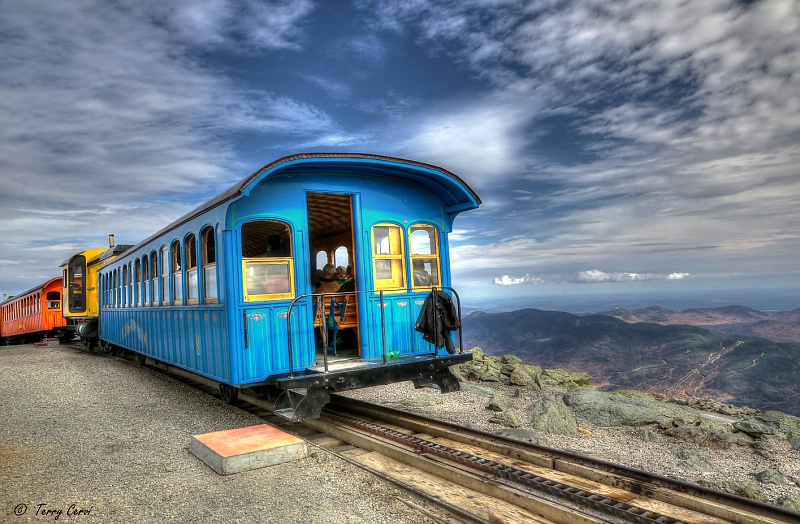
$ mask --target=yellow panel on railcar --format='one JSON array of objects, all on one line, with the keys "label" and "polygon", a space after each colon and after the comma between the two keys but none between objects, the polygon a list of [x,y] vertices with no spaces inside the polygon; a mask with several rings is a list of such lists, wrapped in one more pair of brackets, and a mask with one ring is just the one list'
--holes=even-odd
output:
[{"label": "yellow panel on railcar", "polygon": [[81,319],[96,318],[98,314],[97,281],[97,269],[102,266],[101,255],[106,252],[108,248],[98,248],[79,252],[63,262],[61,266],[62,274],[62,311],[65,318],[77,320]]}]

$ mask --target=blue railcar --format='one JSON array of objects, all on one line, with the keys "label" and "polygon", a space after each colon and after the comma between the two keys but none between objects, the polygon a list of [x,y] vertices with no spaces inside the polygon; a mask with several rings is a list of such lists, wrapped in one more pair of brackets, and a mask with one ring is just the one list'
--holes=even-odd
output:
[{"label": "blue railcar", "polygon": [[[141,361],[150,358],[189,370],[219,383],[223,398],[232,402],[242,388],[277,395],[276,412],[295,420],[317,417],[330,392],[410,380],[420,387],[435,384],[445,392],[459,387],[448,367],[472,358],[460,348],[454,354],[427,342],[414,325],[426,299],[442,288],[457,298],[451,285],[448,235],[458,213],[479,207],[480,199],[460,178],[442,168],[407,160],[366,154],[314,153],[288,156],[266,166],[119,256],[100,270],[100,343],[106,347],[120,347],[137,353]],[[341,291],[317,293],[319,270],[329,264],[352,268],[352,280],[346,279]]]}]

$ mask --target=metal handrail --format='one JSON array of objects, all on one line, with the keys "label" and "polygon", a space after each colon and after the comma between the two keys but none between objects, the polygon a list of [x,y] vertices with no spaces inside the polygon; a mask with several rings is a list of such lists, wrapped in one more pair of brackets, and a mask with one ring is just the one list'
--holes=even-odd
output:
[{"label": "metal handrail", "polygon": [[[319,310],[324,312],[325,296],[330,295],[341,294],[336,292],[331,293],[308,293],[300,295],[294,298],[288,306],[287,315],[287,333],[289,368],[289,378],[294,378],[292,326],[291,323],[292,315],[292,310],[296,302],[307,297],[317,297],[317,302]],[[388,361],[387,355],[384,294],[384,290],[355,290],[342,293],[378,293],[381,313],[381,327],[383,364],[386,365]],[[448,290],[452,292],[456,299],[459,325],[458,331],[459,342],[458,353],[464,353],[463,342],[462,315],[460,297],[455,289],[449,286],[445,286],[441,288],[435,287],[431,287],[431,293],[439,289]],[[323,369],[326,374],[328,371],[328,360],[326,339],[327,337],[327,328],[323,320],[322,324],[323,330]],[[434,342],[434,354],[437,354],[437,349]],[[439,318],[435,314],[434,319]]]}]

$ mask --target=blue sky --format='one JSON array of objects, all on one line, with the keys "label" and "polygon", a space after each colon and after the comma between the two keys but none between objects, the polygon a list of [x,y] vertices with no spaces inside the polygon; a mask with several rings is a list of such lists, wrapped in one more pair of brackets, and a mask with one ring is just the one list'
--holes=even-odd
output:
[{"label": "blue sky", "polygon": [[466,298],[724,289],[800,287],[800,4],[794,0],[736,1],[642,1],[366,0],[342,1],[171,0],[71,1],[0,0],[0,291],[13,295],[58,274],[57,265],[73,252],[106,243],[106,234],[115,233],[118,243],[135,243],[274,159],[302,151],[354,151],[404,157],[445,167],[467,181],[483,199],[483,207],[458,218],[451,239],[454,281]]}]

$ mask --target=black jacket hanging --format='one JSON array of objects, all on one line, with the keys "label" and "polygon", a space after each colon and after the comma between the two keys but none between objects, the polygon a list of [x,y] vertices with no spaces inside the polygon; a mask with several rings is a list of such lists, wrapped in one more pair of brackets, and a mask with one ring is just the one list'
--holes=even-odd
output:
[{"label": "black jacket hanging", "polygon": [[425,341],[432,343],[438,348],[445,346],[448,353],[455,354],[455,348],[449,333],[460,328],[460,323],[456,309],[449,295],[442,291],[432,291],[425,300],[415,324],[415,330],[422,333]]}]

